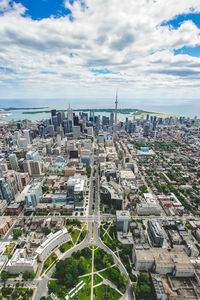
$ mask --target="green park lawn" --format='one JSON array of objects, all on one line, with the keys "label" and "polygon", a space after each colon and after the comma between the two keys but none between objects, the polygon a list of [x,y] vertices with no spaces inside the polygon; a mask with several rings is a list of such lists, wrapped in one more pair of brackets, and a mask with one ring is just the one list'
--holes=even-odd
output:
[{"label": "green park lawn", "polygon": [[[99,287],[94,288],[94,299],[97,300],[107,299],[109,300],[117,300],[121,298],[121,295],[115,290],[109,287],[109,285],[106,289],[106,285],[102,284],[104,285],[97,286]],[[107,298],[106,297],[107,295]]]},{"label": "green park lawn", "polygon": [[80,230],[76,229],[74,230],[72,230],[71,235],[74,245],[75,244],[77,240],[80,233]]}]

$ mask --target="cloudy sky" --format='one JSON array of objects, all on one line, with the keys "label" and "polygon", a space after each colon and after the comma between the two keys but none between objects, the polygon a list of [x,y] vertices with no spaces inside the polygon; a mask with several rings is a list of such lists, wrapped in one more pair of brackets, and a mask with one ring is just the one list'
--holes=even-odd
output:
[{"label": "cloudy sky", "polygon": [[179,1],[169,0],[77,0],[0,0],[0,99],[11,98],[63,98],[92,99],[112,99],[117,88],[125,103],[131,103],[132,99],[145,102],[152,101],[162,104],[174,103],[174,105],[197,102],[199,98],[200,86],[200,0],[183,0]]}]

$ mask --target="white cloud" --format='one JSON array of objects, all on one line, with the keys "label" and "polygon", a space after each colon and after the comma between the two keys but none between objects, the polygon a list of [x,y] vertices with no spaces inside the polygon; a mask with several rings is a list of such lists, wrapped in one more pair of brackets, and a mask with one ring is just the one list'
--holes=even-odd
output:
[{"label": "white cloud", "polygon": [[[110,0],[86,0],[87,9],[81,5],[81,1],[77,1],[71,6],[67,0],[65,4],[72,12],[73,22],[69,21],[69,15],[58,19],[52,18],[37,21],[23,15],[26,9],[21,4],[9,4],[9,0],[0,0],[0,10],[4,12],[0,17],[0,97],[7,97],[7,89],[9,83],[9,97],[26,97],[37,96],[52,97],[79,96],[86,95],[90,98],[97,94],[103,97],[107,96],[108,91],[119,87],[123,96],[129,98],[133,95],[142,98],[166,96],[175,97],[181,92],[184,97],[190,96],[195,98],[200,78],[200,58],[192,57],[185,55],[174,55],[173,50],[186,46],[193,46],[200,45],[200,31],[192,21],[185,21],[178,29],[174,29],[169,26],[161,26],[162,22],[169,20],[181,13],[200,12],[200,0],[182,0],[181,4],[172,0],[165,1],[139,0],[132,1]],[[90,69],[104,69],[106,68],[118,74],[94,74]],[[8,68],[9,72],[2,71]]]}]

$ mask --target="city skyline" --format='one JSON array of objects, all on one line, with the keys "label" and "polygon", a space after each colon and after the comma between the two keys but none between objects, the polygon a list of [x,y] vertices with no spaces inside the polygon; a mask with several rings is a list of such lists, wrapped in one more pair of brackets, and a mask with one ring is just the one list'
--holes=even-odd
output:
[{"label": "city skyline", "polygon": [[33,1],[18,0],[14,1],[0,0],[0,7],[0,51],[0,102],[4,99],[34,99],[55,98],[79,99],[83,104],[85,99],[96,104],[102,100],[113,99],[116,88],[119,88],[122,107],[136,105],[140,108],[149,107],[152,103],[156,106],[194,106],[198,110],[198,99],[200,64],[199,60],[200,30],[199,16],[200,8],[199,1],[182,1],[181,5],[172,1],[165,3],[158,1],[137,1],[126,3],[117,0],[113,0],[108,3],[95,1],[47,1]]}]

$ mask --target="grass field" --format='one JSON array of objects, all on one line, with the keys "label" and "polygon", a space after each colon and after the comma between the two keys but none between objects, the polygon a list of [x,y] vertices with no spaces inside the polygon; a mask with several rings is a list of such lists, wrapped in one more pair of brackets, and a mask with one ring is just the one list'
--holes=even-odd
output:
[{"label": "grass field", "polygon": [[108,286],[104,285],[103,285],[96,287],[94,290],[94,299],[99,300],[105,299],[112,300],[117,300],[121,298],[121,296],[117,291],[113,289]]},{"label": "grass field", "polygon": [[74,244],[75,244],[77,240],[80,233],[80,230],[76,229],[72,231],[71,236]]}]

